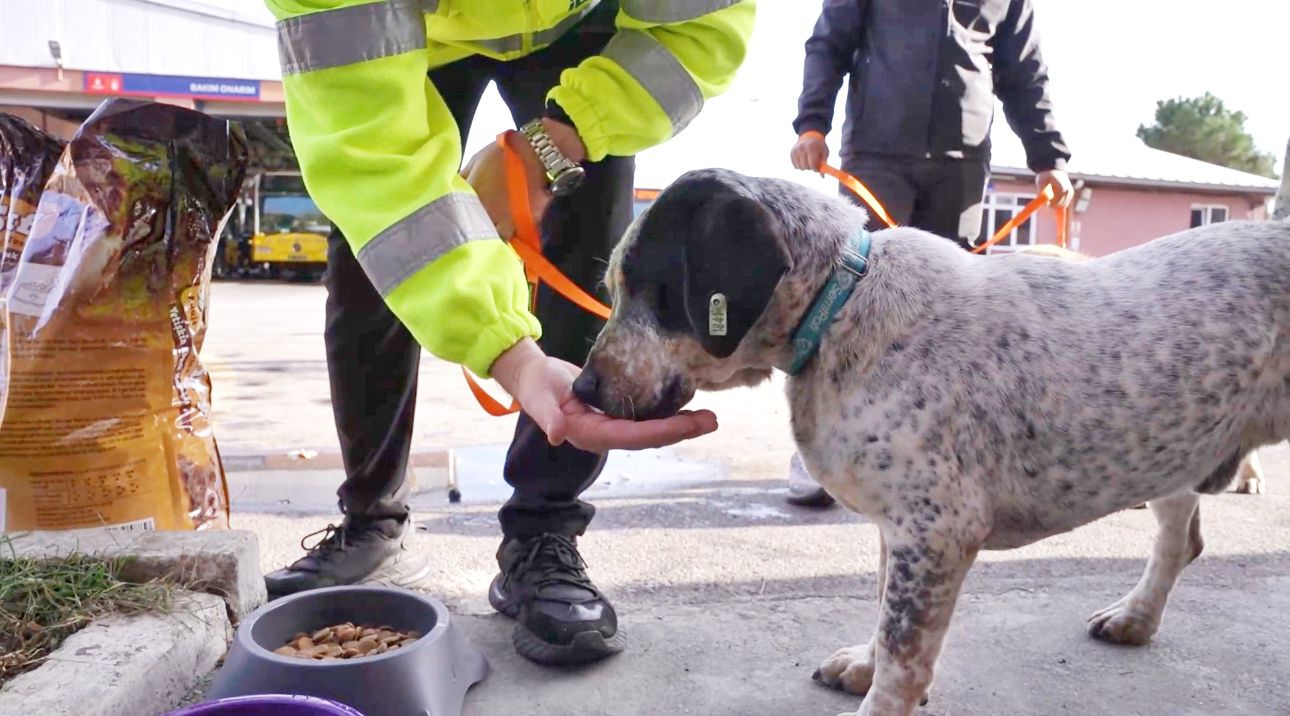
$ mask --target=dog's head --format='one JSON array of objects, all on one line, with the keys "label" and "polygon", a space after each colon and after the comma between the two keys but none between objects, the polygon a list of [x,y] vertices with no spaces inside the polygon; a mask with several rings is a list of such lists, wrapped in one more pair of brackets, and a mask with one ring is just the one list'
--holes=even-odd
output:
[{"label": "dog's head", "polygon": [[646,419],[676,414],[699,389],[712,390],[755,384],[770,377],[774,341],[755,334],[783,276],[793,267],[781,221],[762,201],[760,181],[721,169],[690,172],[669,186],[633,224],[612,254],[606,279],[613,298],[613,314],[598,338],[574,390],[582,401],[620,418]]}]

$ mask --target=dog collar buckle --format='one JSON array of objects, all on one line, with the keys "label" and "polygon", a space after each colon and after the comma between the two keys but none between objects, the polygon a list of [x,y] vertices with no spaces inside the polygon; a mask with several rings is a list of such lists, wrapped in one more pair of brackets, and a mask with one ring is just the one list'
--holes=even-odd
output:
[{"label": "dog collar buckle", "polygon": [[845,257],[843,262],[837,267],[854,275],[857,280],[863,277],[867,271],[868,265],[868,260],[866,256],[858,255]]}]

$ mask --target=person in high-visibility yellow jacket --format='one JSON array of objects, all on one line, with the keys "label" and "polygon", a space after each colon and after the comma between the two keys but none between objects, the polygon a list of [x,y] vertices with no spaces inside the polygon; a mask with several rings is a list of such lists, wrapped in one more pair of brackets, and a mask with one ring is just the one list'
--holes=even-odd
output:
[{"label": "person in high-visibility yellow jacket", "polygon": [[704,101],[727,90],[745,56],[756,10],[751,0],[264,0],[276,18],[289,130],[309,193],[334,225],[328,260],[327,346],[332,398],[347,476],[338,493],[345,518],[300,560],[266,577],[271,596],[373,579],[409,586],[429,572],[424,556],[398,548],[410,522],[406,488],[419,348],[500,382],[523,406],[504,472],[515,493],[499,514],[504,538],[489,601],[517,622],[515,642],[520,654],[545,664],[591,661],[622,650],[614,609],[589,579],[573,538],[584,531],[595,510],[577,497],[596,479],[608,449],[660,446],[716,429],[715,416],[704,412],[636,423],[599,415],[572,397],[571,384],[600,323],[556,295],[541,291],[534,316],[520,261],[503,240],[512,230],[499,147],[490,144],[460,170],[466,132],[485,85],[495,81],[520,131],[509,144],[524,160],[546,255],[586,290],[595,290],[606,255],[632,218],[633,155],[675,136],[699,113]]}]

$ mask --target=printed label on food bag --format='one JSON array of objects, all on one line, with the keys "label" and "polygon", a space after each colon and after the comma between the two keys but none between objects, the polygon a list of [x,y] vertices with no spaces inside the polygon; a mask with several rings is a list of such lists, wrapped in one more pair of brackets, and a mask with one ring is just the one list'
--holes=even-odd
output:
[{"label": "printed label on food bag", "polygon": [[36,317],[41,316],[52,294],[61,294],[60,274],[75,246],[78,238],[85,236],[96,236],[108,228],[108,221],[92,206],[84,203],[72,196],[54,191],[45,191],[31,225],[30,234],[26,239],[21,261],[9,290],[11,298],[10,310],[18,314]]},{"label": "printed label on food bag", "polygon": [[5,238],[3,252],[0,256],[0,274],[8,274],[16,267],[24,245],[34,223],[36,207],[18,198],[0,198],[0,219],[3,223],[0,234]]}]

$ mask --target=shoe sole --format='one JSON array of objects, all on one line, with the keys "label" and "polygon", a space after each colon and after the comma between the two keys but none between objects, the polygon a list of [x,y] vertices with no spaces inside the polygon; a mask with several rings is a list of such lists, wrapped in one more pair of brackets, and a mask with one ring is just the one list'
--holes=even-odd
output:
[{"label": "shoe sole", "polygon": [[[564,645],[552,644],[541,639],[517,621],[512,637],[513,646],[520,655],[533,662],[545,665],[576,665],[598,661],[621,652],[625,649],[626,639],[621,629],[607,639],[597,630],[591,629],[575,634],[570,643]],[[489,602],[497,612],[510,619],[517,620],[521,609],[518,603],[504,601],[490,588]]]},{"label": "shoe sole", "polygon": [[432,570],[428,558],[424,555],[411,551],[406,551],[399,554],[395,560],[381,566],[371,574],[358,583],[369,585],[414,589],[424,585]]},{"label": "shoe sole", "polygon": [[522,625],[517,624],[513,634],[513,646],[520,655],[536,663],[555,666],[584,664],[601,660],[624,651],[626,640],[621,629],[607,640],[600,631],[591,630],[576,634],[570,643],[565,645],[557,645],[543,641]]},{"label": "shoe sole", "polygon": [[825,508],[833,506],[837,501],[823,489],[819,489],[808,493],[803,493],[791,494],[785,498],[788,503],[796,506],[818,508]]}]

